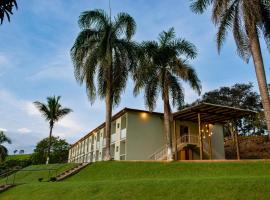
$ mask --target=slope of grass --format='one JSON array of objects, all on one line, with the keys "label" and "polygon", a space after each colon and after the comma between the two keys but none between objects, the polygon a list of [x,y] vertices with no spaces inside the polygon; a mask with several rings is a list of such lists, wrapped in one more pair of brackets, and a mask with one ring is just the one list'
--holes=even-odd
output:
[{"label": "slope of grass", "polygon": [[245,199],[269,199],[270,181],[270,161],[247,161],[245,162],[229,162],[207,163],[155,163],[133,162],[101,162],[90,165],[77,174],[62,182],[50,183],[44,183],[32,182],[28,184],[21,185],[1,194],[0,195],[0,200],[27,199],[52,200],[56,199],[61,200],[97,199],[101,200],[110,199],[129,199],[127,200],[148,199],[158,200],[165,199]]},{"label": "slope of grass", "polygon": [[8,155],[5,160],[5,161],[12,160],[22,160],[29,159],[31,156],[31,154],[18,154],[16,155]]},{"label": "slope of grass", "polygon": [[32,183],[39,182],[38,179],[41,178],[45,181],[49,180],[50,177],[54,177],[64,171],[76,165],[74,164],[50,164],[48,165],[32,165],[21,170],[9,176],[7,180],[6,178],[0,180],[0,184],[6,183],[13,183],[13,179],[14,180],[16,184],[27,183]]}]

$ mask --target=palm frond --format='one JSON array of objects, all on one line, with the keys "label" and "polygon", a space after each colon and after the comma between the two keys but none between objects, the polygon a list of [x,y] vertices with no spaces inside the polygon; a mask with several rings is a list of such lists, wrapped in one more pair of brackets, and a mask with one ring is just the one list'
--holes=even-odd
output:
[{"label": "palm frond", "polygon": [[5,142],[11,144],[11,139],[5,135],[3,131],[0,131],[0,144],[5,143]]},{"label": "palm frond", "polygon": [[157,77],[151,77],[153,78],[149,80],[147,85],[145,85],[145,91],[144,95],[145,99],[145,104],[147,108],[151,111],[153,111],[154,110],[156,106],[156,102],[158,97],[158,93],[160,92],[159,87],[159,81]]},{"label": "palm frond", "polygon": [[128,40],[130,40],[133,35],[135,34],[136,28],[136,23],[134,19],[128,14],[126,13],[119,13],[115,19],[114,26],[114,30],[120,37],[123,33],[124,35],[124,37]]},{"label": "palm frond", "polygon": [[172,67],[172,70],[174,74],[178,74],[176,75],[181,78],[184,81],[188,83],[191,87],[193,89],[200,95],[202,86],[201,87],[201,83],[196,72],[188,63],[184,62],[179,59],[178,59],[171,63]]},{"label": "palm frond", "polygon": [[167,74],[167,81],[170,91],[170,95],[172,98],[172,104],[175,108],[175,106],[179,107],[183,106],[184,102],[184,91],[180,83],[176,77],[171,74]]},{"label": "palm frond", "polygon": [[17,1],[15,0],[1,0],[0,3],[0,24],[2,24],[5,17],[6,16],[9,22],[10,20],[10,15],[14,14],[13,13],[13,9],[15,6],[16,10],[18,8]]},{"label": "palm frond", "polygon": [[86,11],[81,13],[78,23],[80,28],[83,29],[92,29],[97,30],[97,31],[102,29],[107,26],[108,26],[110,20],[108,15],[104,11],[100,9],[95,9],[97,10]]},{"label": "palm frond", "polygon": [[241,17],[239,11],[239,4],[237,4],[237,6],[235,10],[235,13],[233,27],[233,35],[236,43],[237,49],[237,51],[240,57],[246,62],[248,62],[251,55],[250,49],[249,46],[249,40],[246,34],[243,29],[243,26],[241,22]]},{"label": "palm frond", "polygon": [[175,46],[177,50],[179,55],[184,55],[188,58],[194,59],[195,57],[196,59],[197,53],[197,49],[195,45],[188,41],[184,39],[178,39],[177,41],[176,39],[174,46]]},{"label": "palm frond", "polygon": [[235,11],[237,7],[238,2],[239,2],[238,0],[234,0],[234,1],[224,13],[220,16],[220,21],[218,29],[217,38],[217,44],[218,52],[220,52],[222,46],[225,40],[227,33],[228,29],[230,29],[231,28],[233,24],[233,20],[235,16]]},{"label": "palm frond", "polygon": [[206,10],[207,6],[208,6],[214,1],[212,0],[192,0],[191,6],[191,10],[196,13],[202,13]]},{"label": "palm frond", "polygon": [[34,102],[34,104],[44,117],[50,124],[51,127],[53,127],[54,123],[58,121],[66,115],[73,111],[72,110],[68,108],[62,108],[62,106],[60,103],[61,96],[51,96],[49,97],[47,97],[47,103],[42,103],[38,101]]}]

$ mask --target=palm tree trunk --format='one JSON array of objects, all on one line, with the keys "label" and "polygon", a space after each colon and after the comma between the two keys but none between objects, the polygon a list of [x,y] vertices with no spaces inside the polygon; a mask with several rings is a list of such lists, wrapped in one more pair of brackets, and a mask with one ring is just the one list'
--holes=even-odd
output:
[{"label": "palm tree trunk", "polygon": [[173,160],[172,145],[171,128],[171,111],[169,101],[169,96],[167,88],[164,92],[163,98],[164,104],[164,129],[166,137],[167,153],[167,159],[168,161],[172,161]]},{"label": "palm tree trunk", "polygon": [[49,163],[50,153],[51,145],[51,141],[52,133],[53,125],[50,125],[50,129],[49,140],[48,153],[47,151],[46,165],[50,164]]},{"label": "palm tree trunk", "polygon": [[266,78],[263,60],[261,50],[260,44],[257,31],[255,30],[254,29],[253,34],[250,34],[250,39],[251,51],[253,59],[258,84],[261,97],[264,110],[265,118],[267,126],[269,137],[270,139],[270,104],[269,93],[268,91]]},{"label": "palm tree trunk", "polygon": [[112,76],[111,69],[110,67],[108,74],[109,77],[108,77],[106,93],[106,114],[105,129],[106,145],[105,149],[105,153],[104,160],[106,161],[111,160],[110,148],[111,136],[111,125],[112,107]]}]

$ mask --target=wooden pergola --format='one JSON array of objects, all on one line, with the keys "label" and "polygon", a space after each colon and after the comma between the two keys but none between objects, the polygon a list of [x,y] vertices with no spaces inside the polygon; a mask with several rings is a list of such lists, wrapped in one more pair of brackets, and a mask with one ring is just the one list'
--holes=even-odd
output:
[{"label": "wooden pergola", "polygon": [[[190,107],[184,109],[173,114],[174,121],[176,120],[180,120],[197,122],[198,124],[199,131],[200,149],[200,158],[202,161],[203,157],[203,142],[202,131],[201,127],[202,123],[215,124],[224,124],[230,121],[243,118],[243,117],[250,116],[257,114],[257,112],[251,110],[243,109],[232,107],[213,104],[207,103],[200,103],[200,104]],[[237,154],[237,158],[240,159],[239,150],[239,146],[238,142],[237,133],[234,133],[235,140],[237,145],[236,144]],[[177,145],[176,148],[177,150]]]}]

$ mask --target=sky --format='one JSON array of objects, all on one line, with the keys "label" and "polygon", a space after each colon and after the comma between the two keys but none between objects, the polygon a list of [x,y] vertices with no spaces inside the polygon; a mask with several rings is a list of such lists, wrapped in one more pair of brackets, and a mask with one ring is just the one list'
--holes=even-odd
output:
[{"label": "sky", "polygon": [[[91,105],[87,97],[84,86],[79,86],[74,77],[73,66],[70,57],[70,50],[80,30],[77,23],[80,13],[87,10],[98,9],[108,10],[108,0],[18,0],[19,9],[15,11],[9,24],[6,20],[0,27],[0,128],[12,140],[12,144],[7,146],[11,154],[16,149],[31,153],[38,141],[48,136],[49,131],[48,124],[34,106],[32,102],[37,101],[45,102],[48,96],[61,95],[61,104],[65,107],[72,108],[73,112],[57,123],[54,130],[53,135],[66,139],[68,143],[73,143],[88,132],[103,122],[105,118],[105,104],[103,100],[97,99],[95,103]],[[198,49],[198,57],[190,63],[197,72],[202,84],[203,93],[224,86],[230,86],[236,83],[245,83],[252,82],[257,90],[257,84],[252,59],[249,64],[244,63],[236,54],[236,47],[231,35],[229,33],[220,55],[218,54],[215,41],[216,27],[212,24],[210,10],[202,15],[196,15],[190,11],[190,1],[184,0],[111,0],[112,10],[112,15],[122,12],[127,12],[134,18],[137,24],[137,31],[133,39],[139,42],[147,40],[155,40],[161,31],[174,27],[177,37],[186,39],[195,44]],[[143,94],[133,97],[133,82],[129,80],[127,87],[123,93],[120,105],[114,108],[113,113],[127,107],[145,109]],[[200,97],[183,82],[185,90],[185,100],[188,104]],[[261,39],[268,81],[270,77],[270,69],[269,53]],[[159,98],[156,111],[162,112],[162,102]]]}]

